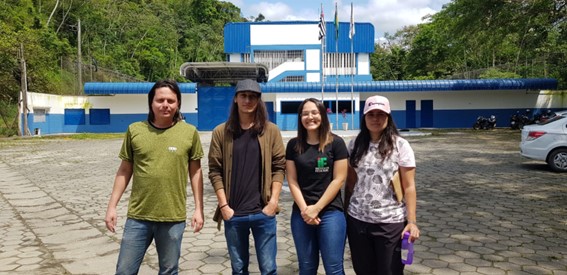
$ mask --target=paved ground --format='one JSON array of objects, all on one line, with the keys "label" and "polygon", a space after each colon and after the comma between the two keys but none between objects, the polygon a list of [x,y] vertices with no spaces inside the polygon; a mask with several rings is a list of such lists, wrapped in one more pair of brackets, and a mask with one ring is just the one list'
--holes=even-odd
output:
[{"label": "paved ground", "polygon": [[[458,132],[435,134],[428,136],[408,136],[417,156],[418,220],[423,237],[416,243],[414,264],[406,268],[406,274],[567,274],[567,174],[552,173],[543,163],[521,158],[518,153],[518,133],[505,130],[484,132]],[[127,203],[128,192],[119,205],[120,227],[115,235],[105,229],[103,220],[115,173],[119,163],[117,156],[121,139],[100,140],[26,139],[0,141],[0,274],[112,274],[117,257]],[[182,245],[181,274],[231,274],[223,233],[217,230],[211,219],[216,199],[209,182],[205,179],[205,203],[206,225],[200,234],[193,234],[188,228]],[[281,201],[283,211],[278,217],[278,265],[280,274],[297,274],[295,250],[289,227],[289,218],[292,201],[289,192],[284,192]],[[157,260],[155,250],[151,248],[139,274],[156,274]],[[211,133],[202,133],[203,149],[208,149]],[[347,274],[353,274],[348,249],[345,260]],[[352,139],[353,132],[338,132],[348,140]],[[293,133],[287,132],[283,134],[286,142]],[[254,257],[251,270],[257,270]],[[204,171],[208,171],[204,160]]]}]

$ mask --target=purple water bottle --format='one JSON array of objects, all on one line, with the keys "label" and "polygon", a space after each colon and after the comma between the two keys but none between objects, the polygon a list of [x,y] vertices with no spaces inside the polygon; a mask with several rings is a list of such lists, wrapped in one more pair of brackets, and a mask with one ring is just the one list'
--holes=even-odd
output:
[{"label": "purple water bottle", "polygon": [[404,265],[411,265],[413,261],[413,243],[409,241],[410,234],[409,232],[405,232],[402,241],[401,256],[401,260]]}]

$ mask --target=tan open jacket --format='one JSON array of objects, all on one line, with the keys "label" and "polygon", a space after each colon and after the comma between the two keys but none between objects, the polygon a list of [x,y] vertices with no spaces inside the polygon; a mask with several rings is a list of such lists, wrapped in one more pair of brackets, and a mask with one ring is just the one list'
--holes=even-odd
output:
[{"label": "tan open jacket", "polygon": [[[273,181],[283,183],[285,170],[285,150],[280,131],[276,125],[267,121],[263,134],[258,136],[261,154],[262,188],[261,190],[264,203],[267,204],[271,197],[271,189]],[[230,197],[230,182],[232,175],[232,165],[233,141],[232,136],[225,131],[225,122],[215,127],[212,133],[212,137],[208,156],[209,160],[209,178],[215,192],[220,189],[224,189],[228,201]],[[222,219],[218,205],[213,218],[213,220],[218,222],[218,229],[220,230]]]}]

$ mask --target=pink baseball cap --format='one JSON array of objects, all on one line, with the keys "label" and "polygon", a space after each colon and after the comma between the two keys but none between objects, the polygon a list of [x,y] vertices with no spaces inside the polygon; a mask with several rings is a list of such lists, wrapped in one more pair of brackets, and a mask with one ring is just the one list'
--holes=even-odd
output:
[{"label": "pink baseball cap", "polygon": [[380,110],[388,114],[392,113],[391,112],[389,100],[385,97],[376,95],[377,96],[372,96],[368,98],[365,102],[365,104],[363,114],[366,115],[369,111],[374,110]]}]

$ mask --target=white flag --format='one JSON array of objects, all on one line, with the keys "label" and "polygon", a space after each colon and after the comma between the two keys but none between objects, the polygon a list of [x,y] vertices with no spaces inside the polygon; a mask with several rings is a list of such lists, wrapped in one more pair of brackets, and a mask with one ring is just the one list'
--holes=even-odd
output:
[{"label": "white flag", "polygon": [[352,40],[355,34],[355,29],[353,13],[353,4],[351,1],[351,10],[350,25],[349,38]]}]

